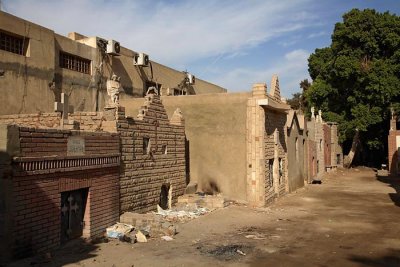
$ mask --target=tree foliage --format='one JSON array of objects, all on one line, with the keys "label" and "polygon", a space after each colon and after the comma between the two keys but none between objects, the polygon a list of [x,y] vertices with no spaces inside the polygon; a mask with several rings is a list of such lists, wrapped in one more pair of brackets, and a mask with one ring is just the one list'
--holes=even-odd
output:
[{"label": "tree foliage", "polygon": [[287,100],[287,102],[291,107],[292,109],[296,110],[300,110],[304,112],[307,105],[306,100],[304,96],[305,93],[311,85],[311,83],[307,80],[309,79],[305,79],[301,81],[299,85],[302,90],[302,92],[300,92],[292,94],[292,98]]},{"label": "tree foliage", "polygon": [[314,106],[324,111],[324,119],[328,121],[335,121],[339,123],[340,137],[342,142],[351,139],[354,134],[356,127],[360,132],[361,140],[368,150],[382,150],[387,133],[381,129],[387,129],[390,106],[397,106],[400,101],[400,17],[388,12],[380,13],[370,9],[362,10],[354,9],[343,15],[343,22],[336,23],[332,37],[332,42],[329,47],[318,49],[309,57],[309,74],[314,81],[305,94],[308,107]]}]

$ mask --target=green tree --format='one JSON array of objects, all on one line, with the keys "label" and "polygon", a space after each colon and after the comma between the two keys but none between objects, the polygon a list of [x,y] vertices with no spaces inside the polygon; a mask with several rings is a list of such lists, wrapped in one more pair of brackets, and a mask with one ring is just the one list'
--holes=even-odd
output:
[{"label": "green tree", "polygon": [[[390,107],[400,102],[400,17],[388,12],[380,13],[370,9],[362,10],[354,9],[343,15],[343,22],[336,23],[332,37],[332,42],[329,47],[318,49],[309,57],[309,73],[313,82],[306,92],[305,97],[309,107],[314,106],[322,110],[326,121],[335,121],[339,123],[340,139],[345,145],[345,150],[350,149],[350,143],[359,142],[358,148],[372,155],[384,155],[384,144],[387,139],[388,120],[390,115]],[[379,159],[367,159],[368,161],[375,160],[376,164]]]},{"label": "green tree", "polygon": [[309,79],[304,79],[299,84],[302,91],[297,93],[292,94],[292,98],[287,100],[287,102],[291,107],[292,109],[296,110],[300,110],[304,112],[307,105],[304,95],[307,90],[311,85],[311,83],[307,80]]}]

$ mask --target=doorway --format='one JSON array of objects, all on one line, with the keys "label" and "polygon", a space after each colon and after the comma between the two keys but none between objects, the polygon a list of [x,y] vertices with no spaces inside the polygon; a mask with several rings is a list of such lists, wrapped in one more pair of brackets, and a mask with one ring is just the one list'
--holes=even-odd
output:
[{"label": "doorway", "polygon": [[88,188],[87,188],[77,190],[64,192],[61,193],[61,210],[60,214],[61,220],[61,243],[64,243],[68,241],[82,236],[84,225],[84,216],[86,207],[88,192]]}]

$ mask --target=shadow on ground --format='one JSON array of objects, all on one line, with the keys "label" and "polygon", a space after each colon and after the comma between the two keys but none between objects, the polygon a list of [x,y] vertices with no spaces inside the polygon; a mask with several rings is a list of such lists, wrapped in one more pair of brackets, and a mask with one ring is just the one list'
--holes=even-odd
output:
[{"label": "shadow on ground", "polygon": [[377,174],[376,176],[378,181],[388,184],[388,185],[396,190],[396,193],[390,193],[388,194],[391,199],[394,203],[395,205],[400,207],[400,177],[386,176],[381,176]]},{"label": "shadow on ground", "polygon": [[104,241],[100,240],[96,240],[92,242],[88,242],[80,238],[77,239],[68,241],[68,242],[50,253],[46,253],[45,255],[41,254],[32,257],[19,260],[13,262],[8,265],[9,267],[30,266],[36,266],[40,267],[49,266],[63,266],[69,264],[78,263],[83,260],[90,258],[96,257],[96,251],[98,247],[98,243]]},{"label": "shadow on ground", "polygon": [[375,257],[355,256],[357,255],[350,256],[349,260],[355,262],[362,264],[362,266],[368,266],[379,267],[383,266],[388,267],[396,267],[400,266],[400,250],[395,249],[391,249],[390,252],[383,256],[379,257]]}]

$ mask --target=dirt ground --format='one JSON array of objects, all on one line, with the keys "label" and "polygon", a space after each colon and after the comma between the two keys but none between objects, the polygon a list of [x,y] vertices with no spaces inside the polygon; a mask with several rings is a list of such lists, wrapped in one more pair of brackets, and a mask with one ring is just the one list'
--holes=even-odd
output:
[{"label": "dirt ground", "polygon": [[[179,233],[169,242],[158,239],[152,239],[147,243],[132,244],[116,241],[93,245],[74,240],[53,254],[49,262],[40,266],[208,266],[400,266],[400,178],[396,179],[378,175],[371,169],[359,168],[350,170],[342,170],[326,175],[322,184],[310,185],[281,199],[269,207],[255,209],[241,205],[231,205],[179,226]],[[11,266],[35,265],[34,259],[28,259]]]}]

